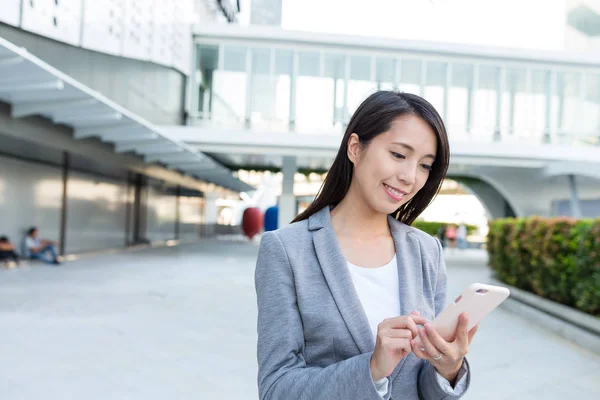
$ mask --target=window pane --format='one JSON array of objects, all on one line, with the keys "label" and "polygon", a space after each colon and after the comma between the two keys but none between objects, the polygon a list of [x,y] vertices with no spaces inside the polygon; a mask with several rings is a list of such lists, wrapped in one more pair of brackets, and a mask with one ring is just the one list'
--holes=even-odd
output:
[{"label": "window pane", "polygon": [[395,76],[396,66],[396,60],[389,58],[377,58],[376,63],[376,80],[379,82],[395,82],[396,78]]},{"label": "window pane", "polygon": [[243,47],[224,46],[224,64],[223,68],[225,71],[240,72],[246,72],[246,53],[247,49]]},{"label": "window pane", "polygon": [[270,49],[252,49],[252,74],[269,74],[270,70]]},{"label": "window pane", "polygon": [[529,123],[527,128],[531,136],[539,139],[540,141],[547,131],[548,128],[547,123],[548,118],[547,114],[548,94],[550,82],[550,71],[533,70],[532,73],[531,92],[529,114]]},{"label": "window pane", "polygon": [[507,68],[506,75],[505,86],[502,95],[501,117],[500,130],[502,135],[509,135],[518,134],[520,136],[525,136],[524,132],[527,117],[526,88],[526,71],[522,69]]},{"label": "window pane", "polygon": [[350,56],[350,79],[361,80],[367,81],[371,79],[370,72],[371,74],[371,58],[362,56]]},{"label": "window pane", "polygon": [[218,46],[207,46],[201,45],[203,46],[198,46],[199,66],[201,70],[214,70],[218,68],[218,58],[219,50]]},{"label": "window pane", "polygon": [[401,80],[400,89],[403,91],[418,94],[420,93],[421,83],[421,60],[413,60],[403,59],[401,63]]},{"label": "window pane", "polygon": [[470,104],[470,95],[473,85],[473,65],[469,64],[452,64],[452,69],[451,86],[449,90],[446,121],[448,127],[450,137],[467,136],[467,122]]},{"label": "window pane", "polygon": [[472,117],[472,132],[474,136],[492,137],[495,131],[497,118],[496,114],[497,108],[498,94],[499,74],[500,70],[498,67],[483,65],[479,67],[479,77],[477,89],[474,95],[474,111]]},{"label": "window pane", "polygon": [[293,52],[290,50],[276,50],[275,55],[275,74],[281,74],[292,75],[293,65],[292,67],[293,61]]},{"label": "window pane", "polygon": [[334,125],[334,82],[331,78],[309,77],[299,77],[297,82],[296,117],[296,131],[302,133],[321,133],[325,130],[331,130]]},{"label": "window pane", "polygon": [[577,134],[578,128],[577,120],[580,114],[580,107],[579,78],[579,74],[575,73],[559,72],[557,75],[557,95],[555,99],[557,115],[556,125],[559,133],[567,135]]},{"label": "window pane", "polygon": [[320,54],[315,52],[300,52],[299,55],[299,76],[311,76],[315,77],[319,76],[319,72]]},{"label": "window pane", "polygon": [[326,77],[342,79],[345,77],[345,56],[342,54],[325,54],[325,71],[324,73]]},{"label": "window pane", "polygon": [[591,74],[587,73],[585,78],[586,88],[584,107],[584,132],[589,133],[596,133],[600,132],[600,74]]},{"label": "window pane", "polygon": [[443,117],[444,109],[444,96],[446,77],[446,63],[436,62],[427,62],[427,77],[424,96],[436,109],[439,114]]}]

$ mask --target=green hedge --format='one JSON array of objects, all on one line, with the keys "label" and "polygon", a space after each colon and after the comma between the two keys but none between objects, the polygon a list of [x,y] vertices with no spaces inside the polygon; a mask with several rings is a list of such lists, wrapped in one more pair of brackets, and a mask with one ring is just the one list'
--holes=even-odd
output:
[{"label": "green hedge", "polygon": [[[413,222],[412,226],[425,232],[433,236],[437,236],[439,230],[442,225],[451,225],[443,222],[428,222],[420,220],[417,220]],[[468,234],[476,232],[478,228],[474,225],[466,224]]]},{"label": "green hedge", "polygon": [[581,310],[594,315],[600,315],[600,220],[579,220],[568,218],[542,218],[535,217],[524,219],[501,219],[490,222],[488,241],[489,262],[498,279],[508,284],[537,294],[541,296]]}]

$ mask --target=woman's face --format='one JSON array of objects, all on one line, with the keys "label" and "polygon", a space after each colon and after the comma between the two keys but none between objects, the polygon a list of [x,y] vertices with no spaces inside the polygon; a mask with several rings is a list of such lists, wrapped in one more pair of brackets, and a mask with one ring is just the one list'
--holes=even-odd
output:
[{"label": "woman's face", "polygon": [[414,115],[407,115],[396,118],[392,123],[390,129],[374,138],[366,148],[361,148],[357,135],[353,133],[348,143],[348,155],[354,166],[354,172],[351,185],[352,191],[356,192],[371,209],[378,213],[389,214],[395,212],[398,208],[412,199],[425,184],[436,156],[437,138],[432,128],[423,120],[419,117]]}]

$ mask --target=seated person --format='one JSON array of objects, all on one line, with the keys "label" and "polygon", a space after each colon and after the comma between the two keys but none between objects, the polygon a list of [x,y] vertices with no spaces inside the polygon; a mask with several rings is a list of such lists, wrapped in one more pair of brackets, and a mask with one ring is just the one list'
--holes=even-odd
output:
[{"label": "seated person", "polygon": [[0,262],[3,262],[7,264],[7,266],[10,261],[14,261],[18,266],[19,262],[19,258],[15,251],[14,247],[6,236],[0,236]]},{"label": "seated person", "polygon": [[58,260],[58,253],[55,242],[48,240],[39,238],[39,231],[35,226],[29,229],[25,238],[24,249],[25,256],[31,259],[38,259],[46,263],[57,265],[61,263]]}]

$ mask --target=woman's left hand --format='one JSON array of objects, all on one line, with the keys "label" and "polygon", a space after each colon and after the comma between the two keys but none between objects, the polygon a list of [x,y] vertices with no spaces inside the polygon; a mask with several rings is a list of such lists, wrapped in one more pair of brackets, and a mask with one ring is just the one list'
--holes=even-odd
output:
[{"label": "woman's left hand", "polygon": [[419,328],[419,333],[424,351],[420,349],[416,339],[411,341],[413,352],[418,358],[428,360],[436,369],[438,373],[453,385],[459,371],[462,366],[464,358],[468,351],[469,346],[479,326],[478,324],[468,332],[468,317],[466,313],[460,315],[456,333],[455,340],[451,342],[444,340],[430,324],[426,324],[424,328]]}]

